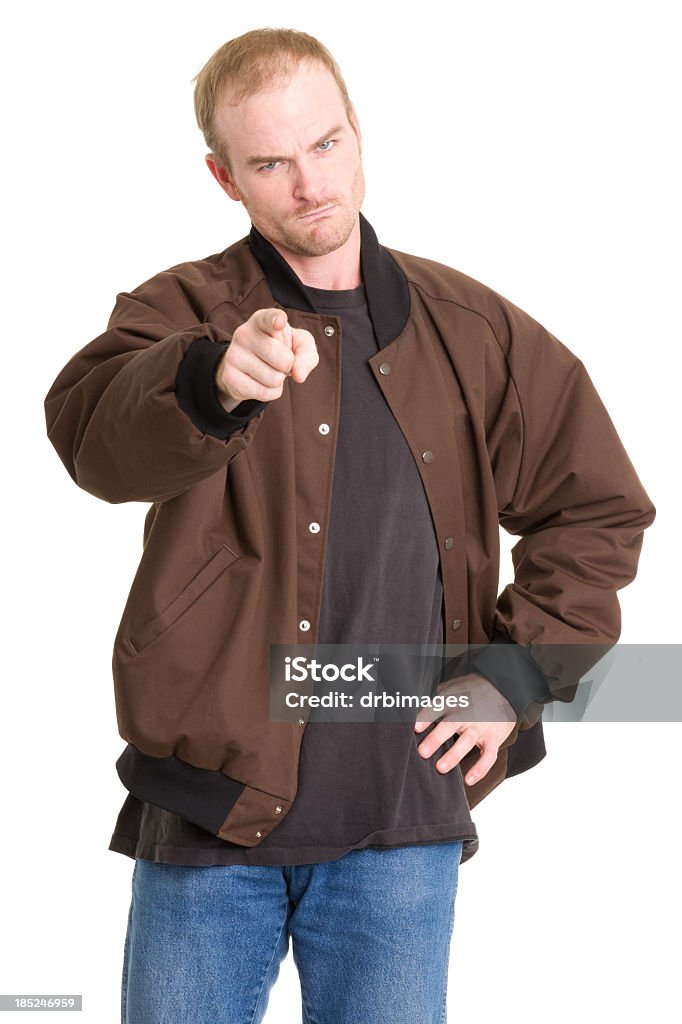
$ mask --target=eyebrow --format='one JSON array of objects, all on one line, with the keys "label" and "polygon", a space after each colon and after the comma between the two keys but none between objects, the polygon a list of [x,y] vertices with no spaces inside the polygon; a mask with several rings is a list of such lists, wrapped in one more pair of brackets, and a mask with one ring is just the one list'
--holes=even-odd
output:
[{"label": "eyebrow", "polygon": [[[274,155],[264,156],[254,155],[247,158],[246,165],[249,167],[287,159],[287,157],[279,155]],[[329,140],[331,136],[337,135],[344,131],[344,125],[339,125],[331,129],[318,139],[311,148],[315,149],[322,143]]]}]

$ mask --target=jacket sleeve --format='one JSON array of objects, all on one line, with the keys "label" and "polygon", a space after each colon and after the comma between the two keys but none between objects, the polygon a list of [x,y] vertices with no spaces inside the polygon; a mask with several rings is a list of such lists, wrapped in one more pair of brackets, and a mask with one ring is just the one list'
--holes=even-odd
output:
[{"label": "jacket sleeve", "polygon": [[118,294],[106,331],[76,353],[59,373],[44,400],[48,436],[74,481],[88,492],[111,503],[130,501],[159,502],[175,496],[219,470],[250,443],[266,403],[244,402],[229,414],[220,405],[214,381],[215,369],[231,338],[194,309],[181,273],[166,270],[129,293]]},{"label": "jacket sleeve", "polygon": [[503,692],[516,711],[531,723],[541,717],[542,705],[552,700],[572,701],[581,678],[619,640],[621,625],[618,591],[635,579],[645,529],[654,521],[656,510],[639,479],[609,415],[581,361],[534,319],[499,295],[491,320],[496,339],[494,360],[502,379],[487,432],[501,526],[519,539],[512,551],[514,579],[499,595],[495,611],[492,642],[473,654],[469,662]]}]

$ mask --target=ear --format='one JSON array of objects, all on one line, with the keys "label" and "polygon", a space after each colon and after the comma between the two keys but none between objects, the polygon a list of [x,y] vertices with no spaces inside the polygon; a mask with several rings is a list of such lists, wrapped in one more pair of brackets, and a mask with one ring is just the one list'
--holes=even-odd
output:
[{"label": "ear", "polygon": [[209,152],[205,157],[206,164],[220,186],[228,195],[232,199],[236,201],[241,201],[241,195],[228,169],[221,164],[215,154]]},{"label": "ear", "polygon": [[354,105],[351,104],[349,115],[348,115],[350,123],[357,137],[360,155],[362,155],[362,138],[359,123]]}]

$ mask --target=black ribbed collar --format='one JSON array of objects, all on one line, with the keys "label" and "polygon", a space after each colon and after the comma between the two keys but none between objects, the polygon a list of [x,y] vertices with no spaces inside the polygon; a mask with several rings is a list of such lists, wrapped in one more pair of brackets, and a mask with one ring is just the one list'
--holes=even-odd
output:
[{"label": "black ribbed collar", "polygon": [[[361,265],[363,281],[366,291],[369,312],[380,349],[401,334],[408,318],[410,309],[409,287],[404,274],[386,248],[380,245],[375,232],[364,216],[360,212],[361,248]],[[298,276],[272,244],[252,225],[248,240],[251,251],[263,270],[273,297],[285,307],[312,312],[318,312],[311,303],[305,287]]]}]

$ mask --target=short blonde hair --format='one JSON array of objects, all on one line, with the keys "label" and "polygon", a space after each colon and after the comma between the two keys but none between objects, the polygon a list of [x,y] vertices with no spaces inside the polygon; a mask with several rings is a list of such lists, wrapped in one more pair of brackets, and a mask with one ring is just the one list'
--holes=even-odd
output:
[{"label": "short blonde hair", "polygon": [[216,155],[224,166],[230,169],[226,140],[220,137],[215,126],[215,112],[220,101],[229,96],[230,102],[237,103],[267,87],[278,77],[288,77],[304,59],[316,61],[328,69],[339,87],[349,119],[352,107],[347,88],[336,61],[324,45],[312,36],[300,31],[289,29],[264,28],[250,31],[223,44],[211,57],[195,77],[194,105],[197,122],[210,151]]}]

